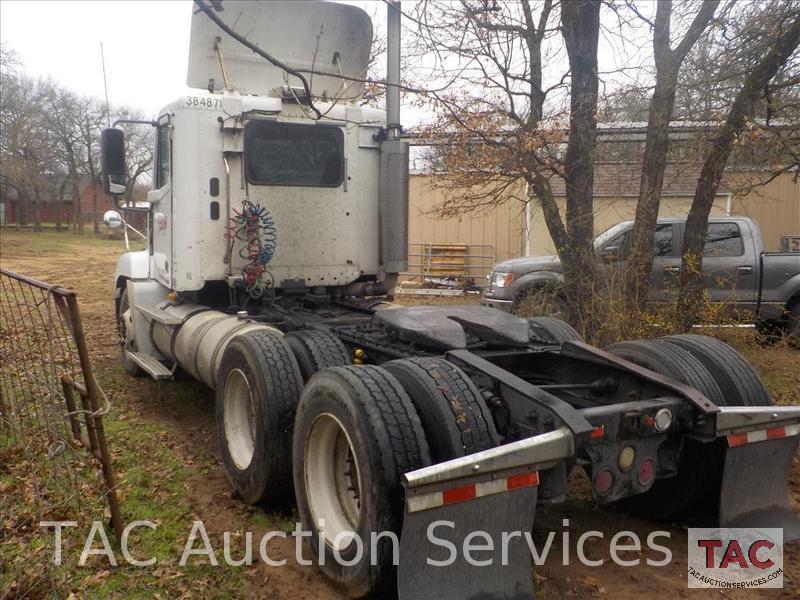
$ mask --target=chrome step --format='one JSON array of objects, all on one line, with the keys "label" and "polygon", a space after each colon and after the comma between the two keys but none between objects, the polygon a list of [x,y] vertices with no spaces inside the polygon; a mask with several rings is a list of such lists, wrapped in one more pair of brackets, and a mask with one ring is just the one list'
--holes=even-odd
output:
[{"label": "chrome step", "polygon": [[183,319],[162,311],[161,305],[138,305],[137,310],[148,320],[154,320],[165,325],[171,326],[180,325],[183,321]]},{"label": "chrome step", "polygon": [[156,380],[171,379],[173,375],[172,370],[168,368],[158,360],[150,355],[140,352],[132,352],[125,349],[126,357],[134,362],[153,378]]}]

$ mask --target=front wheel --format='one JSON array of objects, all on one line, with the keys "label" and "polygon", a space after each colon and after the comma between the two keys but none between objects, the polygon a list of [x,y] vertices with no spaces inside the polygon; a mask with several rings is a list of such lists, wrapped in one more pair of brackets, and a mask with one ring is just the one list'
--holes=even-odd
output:
[{"label": "front wheel", "polygon": [[800,349],[800,301],[797,301],[793,307],[789,312],[787,319],[787,323],[786,334],[789,344],[794,347]]},{"label": "front wheel", "polygon": [[430,457],[421,422],[411,401],[397,380],[385,370],[376,366],[346,366],[327,369],[316,374],[308,383],[301,398],[295,421],[293,443],[294,482],[297,506],[305,530],[311,531],[311,545],[315,556],[324,557],[318,566],[326,576],[351,597],[361,597],[378,592],[390,593],[395,583],[395,541],[399,542],[403,510],[402,474],[430,464]]},{"label": "front wheel", "polygon": [[137,347],[134,332],[134,328],[132,316],[132,309],[130,309],[127,284],[117,288],[117,312],[116,310],[118,339],[120,347],[122,364],[126,371],[137,378],[143,374],[141,367],[128,356],[128,352],[137,352]]},{"label": "front wheel", "polygon": [[567,304],[564,298],[559,295],[558,291],[550,287],[544,286],[537,286],[524,289],[514,298],[511,308],[512,314],[522,318],[541,316],[545,316],[554,317],[562,319],[567,315]]}]

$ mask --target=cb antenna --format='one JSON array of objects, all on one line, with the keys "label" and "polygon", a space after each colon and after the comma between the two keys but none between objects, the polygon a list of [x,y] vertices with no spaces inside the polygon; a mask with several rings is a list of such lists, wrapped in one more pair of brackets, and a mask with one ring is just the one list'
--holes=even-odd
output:
[{"label": "cb antenna", "polygon": [[103,79],[105,95],[105,100],[107,117],[108,127],[111,127],[109,102],[108,97],[108,91],[104,55],[103,43],[101,40],[100,45],[101,63],[102,65]]}]

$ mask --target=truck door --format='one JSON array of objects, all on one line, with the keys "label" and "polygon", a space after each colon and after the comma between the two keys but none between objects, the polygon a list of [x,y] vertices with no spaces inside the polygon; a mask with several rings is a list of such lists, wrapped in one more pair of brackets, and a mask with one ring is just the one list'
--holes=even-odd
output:
[{"label": "truck door", "polygon": [[657,224],[655,235],[653,268],[650,281],[649,302],[656,303],[670,302],[676,300],[678,292],[681,266],[680,247],[677,241],[676,224],[672,223]]},{"label": "truck door", "polygon": [[[677,297],[681,261],[680,256],[680,246],[677,242],[676,225],[672,223],[661,223],[656,226],[654,245],[654,263],[650,279],[649,302],[658,303],[673,300]],[[600,267],[600,281],[614,292],[621,290],[630,251],[631,237],[632,231],[630,227],[599,247]]]},{"label": "truck door", "polygon": [[735,302],[740,304],[754,301],[757,280],[756,257],[747,255],[740,224],[736,222],[713,222],[708,224],[702,264],[702,276],[703,286],[708,290],[709,298],[712,302]]},{"label": "truck door", "polygon": [[169,118],[165,116],[160,119],[156,132],[156,142],[153,175],[153,190],[149,192],[147,198],[151,206],[150,219],[151,245],[150,243],[151,262],[156,279],[164,285],[170,288],[174,288],[172,246],[172,219],[173,215],[172,198],[171,137],[172,129]]}]

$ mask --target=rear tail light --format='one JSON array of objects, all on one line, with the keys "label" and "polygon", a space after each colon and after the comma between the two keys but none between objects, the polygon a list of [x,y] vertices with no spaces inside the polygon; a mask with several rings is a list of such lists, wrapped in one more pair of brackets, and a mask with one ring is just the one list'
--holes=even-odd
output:
[{"label": "rear tail light", "polygon": [[610,490],[614,480],[614,475],[610,469],[602,469],[595,475],[593,484],[595,492],[599,495],[606,495]]},{"label": "rear tail light", "polygon": [[640,485],[645,487],[651,484],[655,478],[655,464],[653,460],[647,457],[641,464],[638,470],[638,481]]}]

